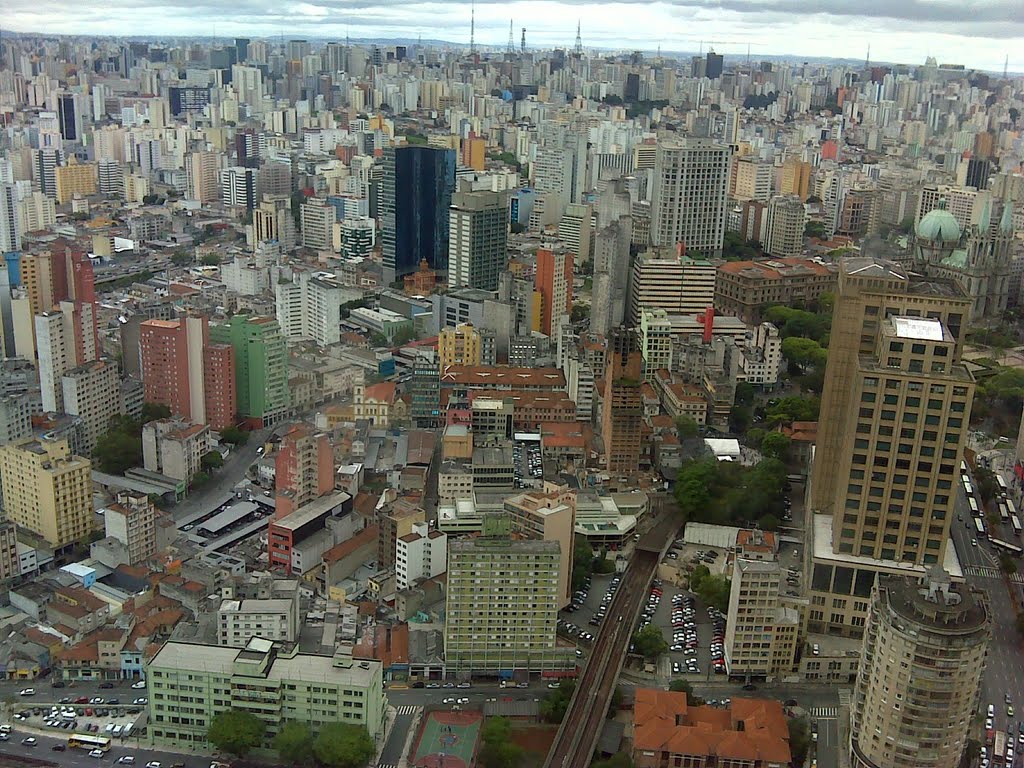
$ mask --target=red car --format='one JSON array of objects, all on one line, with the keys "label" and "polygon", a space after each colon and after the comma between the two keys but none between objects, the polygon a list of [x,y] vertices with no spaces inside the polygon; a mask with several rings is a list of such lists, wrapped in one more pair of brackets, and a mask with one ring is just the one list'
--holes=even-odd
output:
[{"label": "red car", "polygon": [[74,703],[77,704],[85,704],[89,701],[88,697],[84,696],[81,696],[76,698]]}]

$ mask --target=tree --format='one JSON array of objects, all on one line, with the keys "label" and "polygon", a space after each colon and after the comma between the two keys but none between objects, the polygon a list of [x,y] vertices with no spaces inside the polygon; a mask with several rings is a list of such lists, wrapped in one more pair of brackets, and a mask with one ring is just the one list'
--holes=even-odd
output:
[{"label": "tree", "polygon": [[152,403],[143,403],[141,412],[140,421],[143,425],[150,421],[169,418],[171,414],[170,408],[166,404]]},{"label": "tree", "polygon": [[540,713],[543,720],[549,723],[559,723],[563,720],[575,687],[575,680],[562,680],[557,689],[550,691],[540,703]]},{"label": "tree", "polygon": [[693,693],[691,684],[686,679],[678,678],[670,682],[669,689],[671,691],[687,693],[687,703],[691,706],[700,706],[704,704],[702,697],[697,696]]},{"label": "tree", "polygon": [[772,514],[767,514],[758,520],[758,525],[761,530],[770,531],[775,531],[779,528],[780,522],[779,518]]},{"label": "tree", "polygon": [[825,367],[827,361],[828,351],[823,349],[820,344],[813,339],[791,336],[782,340],[781,349],[782,355],[791,363],[797,366],[802,373],[811,368]]},{"label": "tree", "polygon": [[722,575],[711,575],[706,566],[697,566],[690,575],[690,589],[705,603],[715,607],[724,613],[728,610],[728,605],[731,586],[729,579]]},{"label": "tree", "polygon": [[585,536],[576,536],[574,543],[573,566],[571,578],[573,591],[577,591],[582,588],[587,578],[593,571],[593,566],[594,556],[593,551]]},{"label": "tree", "polygon": [[209,481],[210,477],[209,473],[205,471],[199,471],[192,477],[191,486],[193,488],[198,488],[204,485]]},{"label": "tree", "polygon": [[663,635],[662,630],[654,624],[649,624],[634,634],[632,639],[633,651],[637,654],[649,659],[655,658],[668,651],[669,646]]},{"label": "tree", "polygon": [[753,404],[755,396],[755,390],[752,384],[745,381],[737,382],[735,393],[735,403],[743,405],[749,405]]},{"label": "tree", "polygon": [[788,720],[789,739],[791,752],[794,765],[803,765],[811,742],[810,729],[809,724],[806,718],[792,718]]},{"label": "tree", "polygon": [[486,768],[516,768],[524,759],[524,749],[511,740],[511,725],[509,719],[502,717],[491,717],[486,720],[481,733],[481,738],[483,745],[480,751],[480,763]]},{"label": "tree", "polygon": [[1000,568],[1003,573],[1010,575],[1017,573],[1018,569],[1016,561],[1007,554],[1001,554],[999,557]]},{"label": "tree", "polygon": [[204,471],[218,469],[223,467],[224,461],[222,454],[217,451],[211,451],[201,456],[201,466]]},{"label": "tree", "polygon": [[824,223],[820,221],[808,221],[805,226],[804,235],[807,237],[811,237],[821,239],[825,239],[827,235],[826,229]]},{"label": "tree", "polygon": [[177,251],[171,257],[171,263],[176,266],[185,266],[192,263],[193,259],[192,255],[184,251]]},{"label": "tree", "polygon": [[700,433],[700,427],[695,420],[684,414],[677,417],[675,424],[680,440],[696,438]]},{"label": "tree", "polygon": [[249,437],[248,433],[234,426],[226,428],[220,432],[221,441],[235,445],[245,445]]},{"label": "tree", "polygon": [[820,399],[816,397],[790,396],[779,399],[765,410],[766,422],[770,427],[780,423],[791,423],[795,421],[816,421],[818,417],[820,408]]},{"label": "tree", "polygon": [[215,715],[208,729],[207,738],[216,748],[242,758],[250,751],[261,745],[265,732],[265,724],[251,713],[235,709],[231,709]]},{"label": "tree", "polygon": [[206,254],[200,258],[200,263],[205,266],[218,266],[220,263],[220,258],[218,254]]},{"label": "tree", "polygon": [[578,323],[583,321],[589,319],[591,310],[588,304],[575,303],[572,308],[570,315],[570,322],[574,323]]},{"label": "tree", "polygon": [[780,432],[773,431],[765,433],[760,446],[762,454],[767,458],[777,459],[783,461],[787,459],[789,452],[791,440],[788,436]]},{"label": "tree", "polygon": [[362,768],[375,754],[375,744],[365,727],[352,724],[335,722],[322,725],[312,745],[313,754],[320,763],[335,768]]},{"label": "tree", "polygon": [[293,721],[285,723],[273,741],[273,746],[282,761],[294,765],[305,765],[311,763],[313,758],[313,745],[314,737],[307,723]]},{"label": "tree", "polygon": [[140,465],[143,460],[141,434],[137,435],[118,429],[112,429],[99,437],[93,450],[93,458],[101,471],[108,474],[123,475],[127,470]]}]

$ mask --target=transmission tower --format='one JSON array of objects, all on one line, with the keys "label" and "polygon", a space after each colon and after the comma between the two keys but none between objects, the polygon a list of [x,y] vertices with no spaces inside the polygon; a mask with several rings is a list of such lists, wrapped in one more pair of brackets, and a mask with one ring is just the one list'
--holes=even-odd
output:
[{"label": "transmission tower", "polygon": [[475,38],[475,1],[471,5],[471,23],[470,46],[470,51],[471,55],[476,55]]},{"label": "transmission tower", "polygon": [[575,42],[575,52],[577,56],[582,56],[583,49],[581,35],[581,22],[578,20],[577,32]]},{"label": "transmission tower", "polygon": [[513,20],[510,19],[510,24],[508,40],[507,47],[507,54],[514,54],[515,52],[513,30]]},{"label": "transmission tower", "polygon": [[521,53],[525,55],[526,49],[526,28],[524,27],[522,28],[521,45]]}]

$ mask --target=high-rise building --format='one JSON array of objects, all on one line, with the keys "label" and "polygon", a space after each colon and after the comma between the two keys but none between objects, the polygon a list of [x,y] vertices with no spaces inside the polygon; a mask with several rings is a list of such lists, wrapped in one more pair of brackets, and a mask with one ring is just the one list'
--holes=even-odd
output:
[{"label": "high-rise building", "polygon": [[[810,630],[860,637],[867,608],[864,589],[878,573],[897,568],[921,571],[931,564],[944,564],[959,482],[959,471],[975,388],[973,377],[959,360],[969,300],[955,283],[922,277],[893,263],[871,257],[850,257],[842,260],[809,495],[809,507],[815,515],[814,574],[812,589],[833,606],[831,612],[812,610],[807,620]],[[825,575],[850,555],[858,557],[858,578],[833,581]]]},{"label": "high-rise building", "polygon": [[111,419],[115,416],[124,413],[124,401],[121,391],[121,383],[116,364],[108,360],[95,360],[67,370],[61,380],[64,413],[78,417],[81,421],[82,431],[79,447],[83,454],[90,456],[99,438],[108,431]]},{"label": "high-rise building", "polygon": [[629,293],[632,265],[630,249],[632,236],[632,218],[624,214],[595,234],[593,286],[590,327],[593,332],[606,335],[614,328],[627,321],[629,308]]},{"label": "high-rise building", "polygon": [[735,200],[742,201],[755,200],[766,204],[771,196],[774,177],[775,173],[772,165],[758,160],[751,156],[743,156],[735,159],[732,165],[730,177],[730,194]]},{"label": "high-rise building", "polygon": [[795,195],[782,195],[772,198],[768,206],[767,223],[767,236],[762,239],[766,252],[775,257],[797,257],[803,253],[804,230],[807,218],[805,208],[799,197]]},{"label": "high-rise building", "polygon": [[273,195],[265,195],[253,212],[253,245],[268,241],[279,243],[282,253],[288,253],[296,246],[296,240],[294,220],[291,210],[290,200],[287,196]]},{"label": "high-rise building", "polygon": [[411,533],[399,538],[396,543],[395,569],[396,589],[401,590],[414,585],[418,580],[433,578],[447,571],[447,534],[423,522],[413,524]]},{"label": "high-rise building", "polygon": [[438,338],[438,370],[442,375],[452,365],[468,366],[495,365],[495,346],[493,333],[476,329],[472,324],[462,323],[453,328],[447,326],[441,329]]},{"label": "high-rise building", "polygon": [[571,668],[575,662],[572,649],[558,644],[556,636],[557,613],[562,603],[559,591],[561,556],[559,542],[542,540],[516,540],[511,535],[511,525],[507,515],[499,514],[484,517],[482,536],[449,542],[446,603],[445,660],[451,669],[494,673],[519,669],[538,672]]},{"label": "high-rise building", "polygon": [[337,211],[334,206],[329,204],[322,198],[314,198],[300,205],[300,216],[303,247],[319,251],[328,251],[333,250],[333,230]]},{"label": "high-rise building", "polygon": [[341,221],[341,254],[343,258],[370,258],[376,241],[375,221],[367,216],[358,218],[347,218]]},{"label": "high-rise building", "polygon": [[608,342],[608,358],[605,373],[605,387],[603,407],[602,437],[605,451],[605,465],[608,472],[625,475],[635,472],[639,469],[643,415],[643,406],[641,392],[643,358],[637,348],[634,331],[619,327],[611,332]]},{"label": "high-rise building", "polygon": [[640,336],[640,346],[644,367],[644,380],[653,381],[657,371],[662,369],[671,370],[673,354],[672,339],[672,324],[666,311],[660,308],[642,310],[640,314],[639,332]]},{"label": "high-rise building", "polygon": [[467,287],[491,291],[497,291],[499,274],[505,269],[507,258],[507,238],[509,215],[509,198],[507,192],[475,191],[458,191],[453,196],[450,210],[449,231],[448,284],[450,288]]},{"label": "high-rise building", "polygon": [[441,418],[440,401],[440,374],[439,367],[435,359],[420,351],[414,359],[412,373],[407,389],[411,393],[410,416],[416,428],[433,429],[438,426]]},{"label": "high-rise building", "polygon": [[[195,748],[208,749],[207,736],[211,723],[219,713],[240,709],[253,715],[265,725],[264,749],[270,750],[284,722],[305,723],[315,733],[321,726],[339,722],[364,727],[374,741],[383,735],[387,701],[383,686],[382,662],[374,660],[355,660],[340,649],[334,656],[302,652],[295,645],[287,646],[256,636],[243,648],[172,641],[164,643],[144,668],[149,693],[148,731],[155,745],[179,750]],[[190,717],[179,716],[187,708]]]},{"label": "high-rise building", "polygon": [[76,195],[87,196],[96,194],[98,177],[96,163],[89,163],[77,162],[72,156],[66,164],[55,169],[55,196],[57,203],[63,205],[69,203]]},{"label": "high-rise building", "polygon": [[76,365],[73,334],[68,326],[66,315],[58,311],[50,311],[36,316],[34,325],[38,358],[42,405],[44,412],[64,412],[62,379],[65,373]]},{"label": "high-rise building", "polygon": [[960,765],[973,730],[990,636],[987,596],[951,582],[947,573],[933,565],[922,580],[899,576],[880,576],[871,603],[851,711],[850,764],[856,768],[954,768]]},{"label": "high-rise building", "polygon": [[423,508],[408,500],[400,498],[394,502],[381,508],[377,514],[378,533],[377,542],[377,562],[381,568],[394,568],[398,540],[412,533],[415,526],[424,523],[426,519]]},{"label": "high-rise building", "polygon": [[717,79],[721,77],[723,71],[724,59],[723,55],[714,53],[713,51],[709,51],[706,55],[705,62],[705,76],[709,79]]},{"label": "high-rise building", "polygon": [[656,163],[652,207],[651,240],[654,245],[675,246],[682,242],[688,251],[700,252],[708,257],[721,255],[725,233],[727,188],[730,174],[731,147],[714,143],[708,139],[690,139],[659,143]]},{"label": "high-rise building", "polygon": [[64,141],[71,142],[81,142],[84,137],[83,125],[84,121],[84,98],[82,94],[66,92],[58,92],[55,97],[61,136]]},{"label": "high-rise building", "polygon": [[275,458],[275,478],[276,496],[275,518],[285,517],[303,505],[334,490],[335,485],[333,449],[327,434],[315,432],[306,425],[294,425],[282,436],[280,446]]},{"label": "high-rise building", "polygon": [[28,395],[23,392],[0,396],[0,445],[15,441],[30,435],[32,430],[31,419],[32,407]]},{"label": "high-rise building", "polygon": [[136,491],[118,491],[115,502],[107,506],[104,511],[105,536],[117,539],[123,544],[128,554],[129,565],[136,565],[147,562],[156,555],[155,507],[147,495]]},{"label": "high-rise building", "polygon": [[629,321],[634,325],[638,324],[643,310],[661,308],[671,315],[694,315],[713,305],[715,294],[716,266],[708,259],[688,257],[682,253],[682,247],[651,250],[639,255],[633,263],[633,272],[630,284],[630,304]]},{"label": "high-rise building", "polygon": [[381,188],[380,214],[385,282],[391,283],[415,271],[423,259],[433,269],[445,271],[448,267],[449,228],[449,211],[455,186],[456,150],[419,145],[385,146]]},{"label": "high-rise building", "polygon": [[727,672],[733,678],[780,680],[793,672],[797,656],[800,615],[798,599],[787,605],[783,601],[783,569],[777,558],[778,544],[774,533],[755,530],[740,530],[737,540],[737,553],[733,568],[725,634],[724,655]]},{"label": "high-rise building", "polygon": [[20,560],[17,549],[17,525],[12,521],[0,518],[0,584],[5,584],[21,574]]},{"label": "high-rise building", "polygon": [[221,202],[225,207],[245,208],[252,211],[256,206],[256,169],[239,166],[233,166],[219,170],[219,178]]},{"label": "high-rise building", "polygon": [[237,411],[244,419],[261,426],[271,426],[285,417],[290,404],[286,341],[275,318],[236,314],[226,323],[210,327],[210,339],[216,343],[230,344],[234,349],[235,378],[237,397]]},{"label": "high-rise building", "polygon": [[205,205],[216,201],[219,196],[219,179],[218,174],[221,156],[217,152],[207,151],[194,151],[187,156],[185,166],[186,171],[187,191],[189,198],[196,200]]},{"label": "high-rise building", "polygon": [[0,254],[3,254],[20,251],[21,247],[21,232],[19,227],[17,205],[17,193],[15,187],[11,184],[0,184]]},{"label": "high-rise building", "polygon": [[306,270],[282,268],[275,290],[277,319],[283,334],[290,342],[308,338],[323,348],[338,343],[341,336],[341,307],[344,289],[339,283]]},{"label": "high-rise building", "polygon": [[140,324],[140,347],[141,369],[146,401],[169,406],[172,415],[199,424],[209,424],[215,431],[234,425],[237,407],[235,351],[229,344],[211,343],[211,334],[207,317],[187,317],[176,320],[148,320]]},{"label": "high-rise building", "polygon": [[573,273],[573,255],[567,251],[556,252],[548,249],[539,249],[536,253],[536,268],[534,290],[541,297],[540,320],[540,331],[549,337],[553,334],[563,316],[569,315],[572,307]]},{"label": "high-rise building", "polygon": [[779,195],[796,195],[802,202],[806,200],[810,193],[810,181],[812,167],[810,163],[791,156],[784,161],[781,168],[779,187]]},{"label": "high-rise building", "polygon": [[36,533],[56,548],[63,548],[84,539],[94,530],[96,516],[94,512],[92,493],[91,464],[88,459],[72,455],[66,438],[37,438],[29,437],[0,447],[0,477],[6,516],[20,526]]},{"label": "high-rise building", "polygon": [[55,199],[57,194],[56,175],[56,169],[64,163],[64,154],[61,149],[50,147],[44,147],[34,151],[34,161],[33,168],[34,178],[41,193],[47,197]]},{"label": "high-rise building", "polygon": [[563,486],[546,484],[542,490],[530,491],[506,498],[503,503],[503,509],[510,516],[511,532],[537,540],[554,541],[559,544],[560,558],[558,595],[560,608],[570,603],[572,592],[572,575],[574,556],[574,542],[576,518],[576,493]]},{"label": "high-rise building", "polygon": [[558,224],[558,234],[574,257],[575,263],[581,265],[590,260],[591,256],[591,243],[593,206],[589,204],[580,204],[574,203],[567,206]]}]

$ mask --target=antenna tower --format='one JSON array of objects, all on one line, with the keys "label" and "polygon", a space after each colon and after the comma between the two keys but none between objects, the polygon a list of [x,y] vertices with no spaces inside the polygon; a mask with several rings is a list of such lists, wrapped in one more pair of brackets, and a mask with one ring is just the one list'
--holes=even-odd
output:
[{"label": "antenna tower", "polygon": [[582,56],[583,49],[581,35],[581,22],[582,21],[578,20],[577,31],[575,42],[575,52],[577,56]]},{"label": "antenna tower", "polygon": [[507,53],[514,54],[515,50],[513,31],[513,20],[510,19],[510,24],[508,40],[507,47]]},{"label": "antenna tower", "polygon": [[526,28],[524,27],[522,28],[521,45],[521,53],[525,55],[526,49]]},{"label": "antenna tower", "polygon": [[869,69],[870,67],[870,44],[869,42],[867,49],[867,51],[865,63],[865,69]]},{"label": "antenna tower", "polygon": [[1005,80],[1007,79],[1008,69],[1008,54],[1005,55],[1004,62],[1003,79]]},{"label": "antenna tower", "polygon": [[475,55],[476,51],[475,42],[475,1],[471,5],[471,23],[470,46],[470,51],[471,55]]}]

